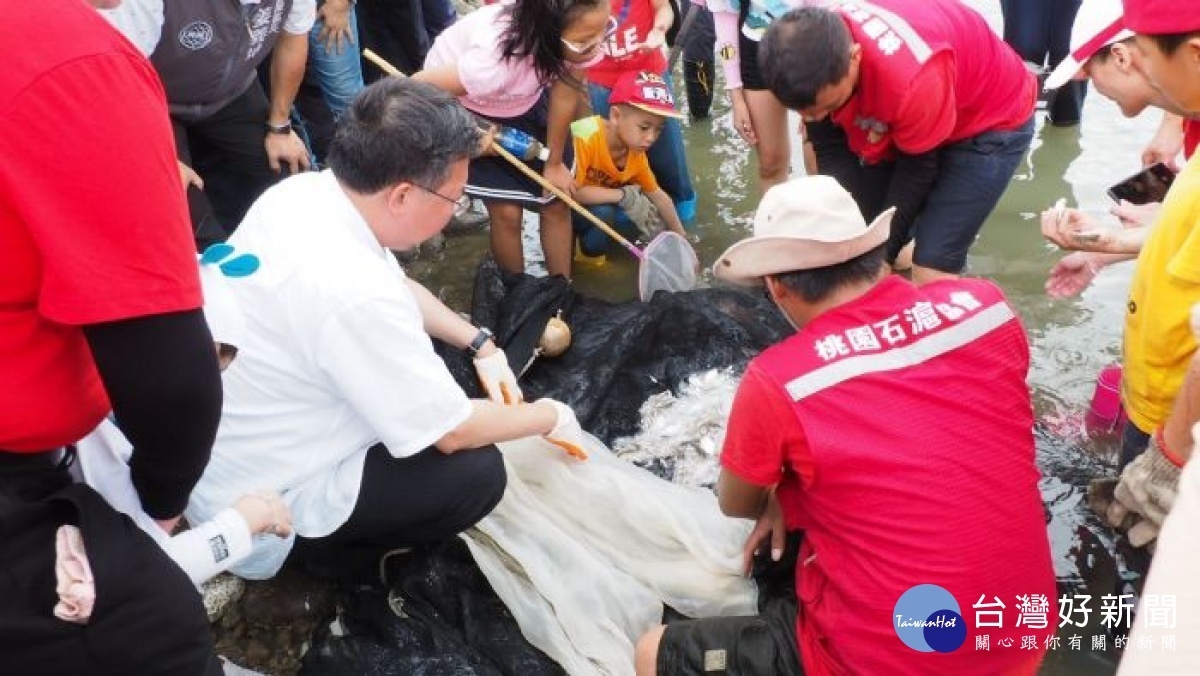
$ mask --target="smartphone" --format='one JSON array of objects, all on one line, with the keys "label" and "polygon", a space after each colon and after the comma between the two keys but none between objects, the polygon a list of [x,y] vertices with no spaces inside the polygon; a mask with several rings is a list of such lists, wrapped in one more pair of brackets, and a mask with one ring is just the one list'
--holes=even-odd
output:
[{"label": "smartphone", "polygon": [[1175,177],[1175,173],[1163,163],[1153,165],[1109,188],[1107,192],[1110,198],[1119,203],[1123,200],[1133,204],[1143,204],[1155,202],[1161,202],[1164,198]]}]

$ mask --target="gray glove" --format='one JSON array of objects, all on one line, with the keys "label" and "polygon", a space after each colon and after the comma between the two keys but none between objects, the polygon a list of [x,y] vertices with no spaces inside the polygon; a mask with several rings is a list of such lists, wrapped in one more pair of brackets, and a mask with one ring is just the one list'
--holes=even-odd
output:
[{"label": "gray glove", "polygon": [[649,238],[661,231],[664,227],[661,217],[653,204],[643,193],[640,187],[635,185],[621,186],[622,197],[618,205],[630,220],[636,225],[643,236]]},{"label": "gray glove", "polygon": [[1128,523],[1131,514],[1141,518],[1129,530],[1127,534],[1132,545],[1136,547],[1144,546],[1157,537],[1158,531],[1174,503],[1177,492],[1180,469],[1163,454],[1153,436],[1146,451],[1126,467],[1114,491],[1114,500],[1106,510],[1106,520],[1116,528]]}]

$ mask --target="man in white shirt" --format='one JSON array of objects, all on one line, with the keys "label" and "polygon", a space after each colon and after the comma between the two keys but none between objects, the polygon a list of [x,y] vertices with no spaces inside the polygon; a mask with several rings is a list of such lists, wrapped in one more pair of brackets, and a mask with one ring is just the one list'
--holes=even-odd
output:
[{"label": "man in white shirt", "polygon": [[[356,578],[368,575],[384,552],[452,537],[488,514],[502,496],[506,482],[502,458],[492,443],[543,434],[569,452],[578,451],[582,435],[571,409],[550,399],[524,405],[510,367],[488,332],[471,325],[406,276],[389,249],[408,250],[442,230],[463,199],[468,162],[480,144],[473,117],[451,97],[426,84],[391,78],[365,89],[350,108],[330,148],[328,171],[295,176],[270,189],[254,204],[230,244],[260,256],[262,268],[232,288],[247,324],[238,360],[225,374],[225,407],[212,459],[188,506],[188,520],[204,521],[248,491],[260,488],[279,490],[292,511],[295,538],[256,538],[253,554],[231,570],[242,577],[265,578],[275,574],[296,542],[295,556],[318,574]],[[474,353],[482,382],[497,402],[468,399],[434,351],[430,337]]]}]

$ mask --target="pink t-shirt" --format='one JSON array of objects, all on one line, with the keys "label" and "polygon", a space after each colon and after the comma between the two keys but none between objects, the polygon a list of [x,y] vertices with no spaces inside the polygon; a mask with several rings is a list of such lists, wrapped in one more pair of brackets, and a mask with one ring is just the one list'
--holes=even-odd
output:
[{"label": "pink t-shirt", "polygon": [[[459,98],[463,106],[476,113],[497,118],[511,118],[525,113],[535,105],[548,84],[540,80],[531,58],[503,59],[500,37],[510,21],[505,11],[510,3],[503,2],[483,7],[464,16],[444,31],[435,41],[427,55],[424,65],[426,69],[452,64],[457,66],[459,78],[467,93]],[[604,57],[603,50],[598,50],[590,62],[578,64],[578,68],[586,68]]]}]

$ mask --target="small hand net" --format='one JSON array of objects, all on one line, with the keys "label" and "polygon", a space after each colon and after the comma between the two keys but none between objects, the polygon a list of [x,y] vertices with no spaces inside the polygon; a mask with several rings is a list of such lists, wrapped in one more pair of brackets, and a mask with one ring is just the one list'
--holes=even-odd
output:
[{"label": "small hand net", "polygon": [[639,291],[641,300],[647,301],[658,291],[674,292],[691,290],[696,286],[698,259],[689,242],[683,237],[673,231],[664,231],[657,235],[644,250],[639,269]]}]

